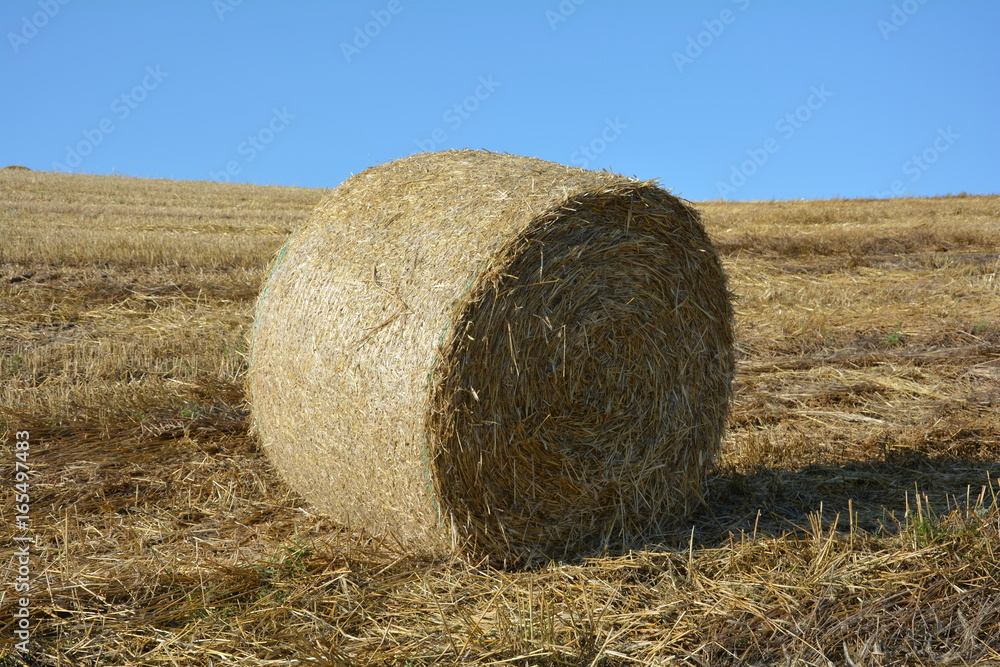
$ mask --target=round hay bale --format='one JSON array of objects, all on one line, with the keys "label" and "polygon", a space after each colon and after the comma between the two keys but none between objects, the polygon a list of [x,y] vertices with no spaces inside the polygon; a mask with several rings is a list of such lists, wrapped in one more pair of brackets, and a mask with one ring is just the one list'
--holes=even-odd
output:
[{"label": "round hay bale", "polygon": [[397,542],[406,550],[430,554],[458,551],[509,565],[545,558],[560,558],[644,538],[686,515],[701,496],[701,481],[720,448],[734,362],[731,302],[723,269],[695,210],[654,183],[522,157],[476,150],[418,154],[366,170],[336,188],[276,256],[256,308],[249,379],[253,421],[267,454],[292,487],[339,522]]}]

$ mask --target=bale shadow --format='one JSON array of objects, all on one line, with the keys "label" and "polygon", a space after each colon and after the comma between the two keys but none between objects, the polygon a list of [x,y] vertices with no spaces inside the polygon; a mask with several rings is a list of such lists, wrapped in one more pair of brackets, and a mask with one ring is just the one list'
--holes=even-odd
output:
[{"label": "bale shadow", "polygon": [[[956,458],[931,457],[915,453],[886,461],[852,462],[841,465],[810,465],[797,470],[763,469],[749,473],[718,474],[707,479],[704,505],[694,513],[684,528],[665,536],[661,546],[668,548],[708,548],[726,545],[742,535],[779,537],[793,533],[806,533],[810,528],[810,515],[821,516],[824,526],[846,531],[853,522],[854,528],[876,535],[891,535],[897,533],[907,511],[916,512],[916,500],[919,493],[923,515],[942,516],[960,507],[975,505],[984,487],[993,486],[993,494],[1000,479],[1000,461],[978,461]],[[994,497],[987,487],[986,503]]]}]

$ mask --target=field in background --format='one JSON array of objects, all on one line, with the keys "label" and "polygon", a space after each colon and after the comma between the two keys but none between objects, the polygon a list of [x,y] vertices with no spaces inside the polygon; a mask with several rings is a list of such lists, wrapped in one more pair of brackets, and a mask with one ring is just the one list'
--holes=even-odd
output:
[{"label": "field in background", "polygon": [[243,382],[253,301],[271,255],[325,194],[320,190],[79,176],[0,169],[0,531],[0,665],[22,664],[13,651],[14,511],[13,433],[30,431],[31,521],[38,544],[33,568],[31,665],[285,665],[300,659],[319,665],[473,663],[580,665],[683,664],[1000,664],[1000,197],[697,204],[725,262],[737,300],[739,361],[729,433],[703,507],[691,521],[644,550],[526,572],[501,572],[462,562],[424,562],[344,531],[312,512],[277,478],[248,432]]}]

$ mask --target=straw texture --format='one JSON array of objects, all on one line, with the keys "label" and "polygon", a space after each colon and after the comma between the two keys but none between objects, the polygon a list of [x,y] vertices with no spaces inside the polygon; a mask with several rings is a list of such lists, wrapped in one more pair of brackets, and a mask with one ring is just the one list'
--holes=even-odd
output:
[{"label": "straw texture", "polygon": [[683,517],[700,497],[702,480],[718,451],[729,400],[733,360],[732,308],[722,267],[694,210],[653,183],[522,157],[474,150],[420,154],[375,167],[350,178],[333,191],[277,255],[259,299],[252,336],[249,386],[255,427],[270,459],[290,484],[320,509],[344,524],[396,541],[406,550],[431,554],[458,551],[507,565],[571,556],[604,546],[641,540]]}]

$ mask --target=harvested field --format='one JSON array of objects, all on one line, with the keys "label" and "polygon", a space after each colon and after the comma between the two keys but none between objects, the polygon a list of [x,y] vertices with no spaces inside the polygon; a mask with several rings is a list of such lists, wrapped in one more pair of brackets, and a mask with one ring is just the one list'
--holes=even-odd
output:
[{"label": "harvested field", "polygon": [[0,606],[0,664],[60,665],[509,664],[592,665],[673,664],[985,664],[1000,662],[1000,448],[1000,197],[695,204],[723,259],[736,298],[737,371],[729,426],[719,463],[707,481],[706,504],[662,541],[636,551],[512,572],[447,558],[416,558],[341,527],[317,513],[283,484],[249,433],[245,383],[248,332],[257,291],[271,255],[322,199],[326,191],[82,176],[4,169],[0,175],[0,450],[3,456],[0,567],[4,582],[16,581],[15,534],[15,433],[30,433],[31,637],[29,658],[13,652],[15,589],[6,582]]}]

